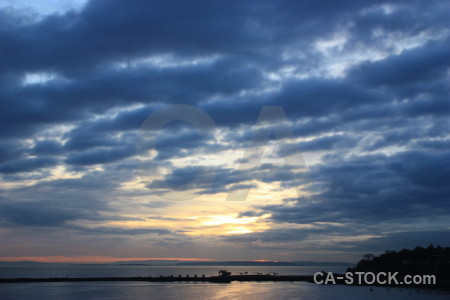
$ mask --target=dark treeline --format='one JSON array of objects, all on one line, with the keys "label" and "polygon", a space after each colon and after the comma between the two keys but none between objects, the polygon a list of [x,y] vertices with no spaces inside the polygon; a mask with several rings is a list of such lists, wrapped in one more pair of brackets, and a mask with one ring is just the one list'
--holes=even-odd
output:
[{"label": "dark treeline", "polygon": [[387,251],[383,254],[376,256],[369,253],[364,255],[363,259],[360,260],[355,267],[346,269],[349,272],[398,272],[402,274],[420,275],[425,274],[435,275],[439,278],[444,279],[450,279],[450,247],[433,246],[431,243],[429,247],[417,247],[412,250],[405,249],[398,251]]}]

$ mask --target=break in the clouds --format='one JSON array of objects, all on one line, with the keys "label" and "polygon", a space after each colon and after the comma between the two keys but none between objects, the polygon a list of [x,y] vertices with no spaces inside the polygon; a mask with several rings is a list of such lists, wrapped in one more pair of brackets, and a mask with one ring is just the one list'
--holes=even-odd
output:
[{"label": "break in the clouds", "polygon": [[[449,130],[450,29],[449,1],[121,1],[59,1],[56,7],[49,1],[37,1],[25,6],[12,1],[0,1],[0,237],[10,244],[0,250],[0,257],[73,256],[147,257],[187,257],[217,259],[354,260],[363,252],[410,247],[420,243],[449,243],[450,225],[450,139]],[[158,118],[156,127],[144,125]],[[282,108],[282,113],[265,113],[263,107],[270,112]]]}]

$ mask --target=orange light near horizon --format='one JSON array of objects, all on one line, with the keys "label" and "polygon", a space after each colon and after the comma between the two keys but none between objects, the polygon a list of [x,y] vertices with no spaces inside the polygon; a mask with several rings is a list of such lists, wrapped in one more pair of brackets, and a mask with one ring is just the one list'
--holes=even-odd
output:
[{"label": "orange light near horizon", "polygon": [[123,261],[131,261],[154,260],[163,260],[186,261],[215,261],[207,258],[143,258],[145,257],[137,258],[123,258],[100,256],[76,256],[72,257],[68,256],[38,256],[36,257],[1,257],[0,261],[7,262],[18,262],[27,261],[47,263],[109,263]]},{"label": "orange light near horizon", "polygon": [[[166,261],[212,261],[210,262],[219,261],[229,261],[222,259],[196,258],[132,258],[123,258],[100,256],[78,256],[74,257],[62,256],[39,256],[35,257],[1,257],[0,262],[22,262],[27,261],[31,262],[52,263],[108,263],[128,261],[141,261],[145,260]],[[231,261],[240,261],[263,262],[278,262],[278,260],[259,259],[249,260],[241,260],[231,259]]]}]

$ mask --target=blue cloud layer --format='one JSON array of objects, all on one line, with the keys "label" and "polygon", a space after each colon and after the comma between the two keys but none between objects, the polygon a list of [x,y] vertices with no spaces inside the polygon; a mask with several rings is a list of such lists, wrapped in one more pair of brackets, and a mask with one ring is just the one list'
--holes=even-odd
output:
[{"label": "blue cloud layer", "polygon": [[[435,232],[436,240],[448,233],[450,182],[449,120],[450,104],[448,89],[450,66],[449,3],[445,1],[256,1],[88,1],[83,9],[34,20],[6,9],[0,10],[0,174],[6,185],[0,196],[0,225],[7,227],[63,227],[73,231],[73,222],[124,218],[118,208],[110,203],[116,201],[118,186],[138,175],[137,155],[143,155],[137,145],[142,124],[151,113],[171,104],[187,104],[200,108],[212,118],[216,128],[203,135],[191,127],[173,124],[162,129],[154,143],[157,154],[151,163],[169,168],[165,176],[147,184],[148,192],[155,195],[175,187],[179,191],[197,190],[198,194],[207,195],[257,187],[256,181],[288,187],[302,186],[310,194],[294,199],[284,199],[281,205],[256,205],[252,211],[242,211],[241,216],[270,215],[270,221],[284,228],[232,238],[223,237],[221,241],[250,244],[258,238],[280,244],[291,241],[303,241],[315,235],[376,235],[385,237],[366,241],[365,250],[377,244],[392,245],[396,226],[413,223],[419,219],[429,227],[429,231],[411,228],[411,232]],[[278,140],[277,155],[283,157],[304,152],[323,157],[305,174],[288,165],[263,164],[245,171],[234,169],[225,162],[217,167],[203,165],[174,168],[171,160],[231,150],[244,150],[253,147],[252,138],[262,128],[256,123],[262,106],[282,106],[287,116],[286,124],[273,119],[265,125],[274,130],[288,125],[296,141]],[[290,225],[341,222],[342,228],[324,226],[316,230],[293,230]],[[175,234],[168,229],[151,228],[147,230],[124,231],[120,234]],[[63,167],[68,172],[78,172],[77,178],[54,178],[55,169]],[[415,238],[403,228],[398,235],[407,243]],[[100,235],[114,231],[105,227],[88,232]],[[354,250],[362,246],[354,241]]]}]

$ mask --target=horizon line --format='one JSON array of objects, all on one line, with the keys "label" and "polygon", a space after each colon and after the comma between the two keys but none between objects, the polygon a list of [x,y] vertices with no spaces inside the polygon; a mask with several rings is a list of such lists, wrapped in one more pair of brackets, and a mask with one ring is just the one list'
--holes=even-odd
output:
[{"label": "horizon line", "polygon": [[[155,258],[143,257],[129,257],[125,258],[104,256],[21,256],[19,257],[0,257],[0,262],[29,262],[52,263],[106,263],[121,262],[125,261],[129,262],[146,260],[161,261],[183,261],[187,262],[192,261],[216,262],[225,261],[236,261],[267,262],[281,262],[277,260],[222,260],[206,258],[163,258],[159,257]],[[292,262],[290,261],[282,261],[285,262]]]}]

